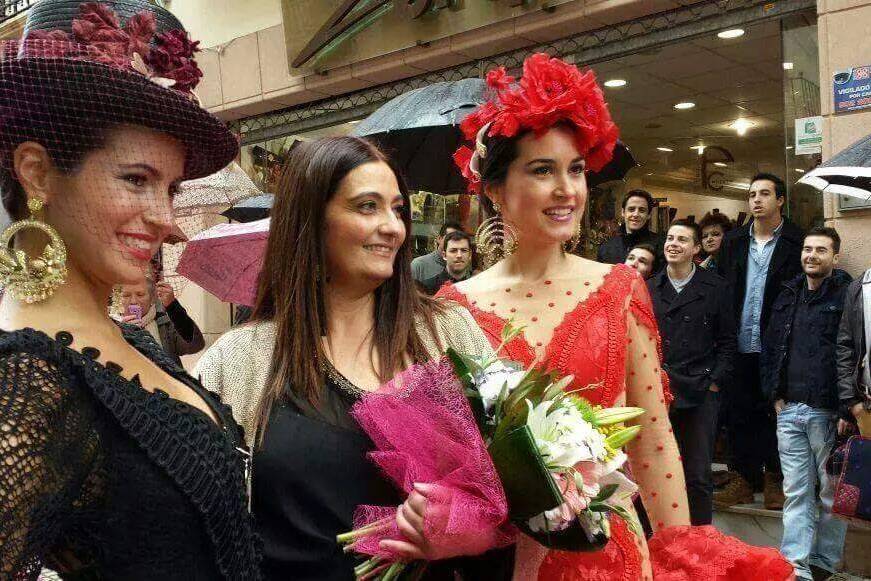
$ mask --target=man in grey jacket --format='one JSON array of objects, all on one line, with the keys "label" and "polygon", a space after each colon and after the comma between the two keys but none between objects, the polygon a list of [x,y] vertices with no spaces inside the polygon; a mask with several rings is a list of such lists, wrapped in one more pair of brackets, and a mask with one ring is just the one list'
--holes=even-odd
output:
[{"label": "man in grey jacket", "polygon": [[869,344],[871,337],[871,268],[859,278],[851,283],[846,292],[844,308],[837,338],[837,360],[838,386],[842,417],[858,423],[863,435],[871,437],[871,366],[869,366]]},{"label": "man in grey jacket", "polygon": [[413,259],[411,265],[413,279],[419,283],[422,283],[433,277],[437,276],[445,270],[446,262],[442,254],[442,250],[445,236],[452,232],[458,231],[463,232],[462,226],[456,222],[446,222],[441,226],[436,242],[436,247],[434,251],[422,256]]}]

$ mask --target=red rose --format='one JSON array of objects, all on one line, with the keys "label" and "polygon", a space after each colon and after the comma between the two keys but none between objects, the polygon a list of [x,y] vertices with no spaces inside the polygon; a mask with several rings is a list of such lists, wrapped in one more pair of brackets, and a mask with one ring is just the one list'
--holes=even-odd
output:
[{"label": "red rose", "polygon": [[507,74],[505,67],[499,67],[488,72],[486,76],[486,84],[493,89],[500,91],[508,89],[515,81],[514,77]]}]

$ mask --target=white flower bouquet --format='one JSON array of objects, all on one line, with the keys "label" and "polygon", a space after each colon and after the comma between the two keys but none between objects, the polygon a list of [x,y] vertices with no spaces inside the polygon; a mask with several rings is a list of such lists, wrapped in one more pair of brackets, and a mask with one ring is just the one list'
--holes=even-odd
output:
[{"label": "white flower bouquet", "polygon": [[[637,524],[625,507],[638,487],[620,471],[628,458],[621,449],[639,433],[640,426],[623,426],[645,412],[635,407],[605,408],[592,405],[576,391],[566,391],[575,379],[571,376],[562,377],[535,364],[526,369],[512,361],[497,357],[483,359],[468,357],[449,349],[448,354],[461,381],[505,491],[511,520],[524,532],[547,546],[567,550],[591,550],[603,545],[610,536],[607,515],[611,512],[622,517],[636,531]],[[509,323],[503,332],[503,346],[522,331]]]}]

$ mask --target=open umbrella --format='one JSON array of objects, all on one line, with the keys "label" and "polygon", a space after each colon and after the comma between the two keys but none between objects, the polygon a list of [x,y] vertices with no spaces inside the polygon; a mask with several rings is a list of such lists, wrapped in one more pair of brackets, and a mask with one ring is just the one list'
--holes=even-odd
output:
[{"label": "open umbrella", "polygon": [[263,219],[269,217],[274,201],[274,194],[263,194],[244,199],[222,213],[222,215],[237,222],[250,222]]},{"label": "open umbrella", "polygon": [[212,175],[200,179],[188,181],[181,184],[173,202],[176,211],[182,213],[218,206],[228,207],[240,200],[263,193],[239,165],[233,162],[222,170]]},{"label": "open umbrella", "polygon": [[269,232],[270,219],[240,224],[219,224],[200,233],[188,242],[177,267],[177,272],[223,301],[252,306],[256,300],[257,280],[261,269]]},{"label": "open umbrella", "polygon": [[854,198],[867,202],[871,199],[871,134],[852,144],[813,170],[804,175],[798,182],[807,184],[823,192]]},{"label": "open umbrella", "polygon": [[[485,101],[487,88],[483,79],[471,78],[457,81],[436,83],[403,94],[386,103],[354,128],[353,135],[369,139],[377,143],[396,162],[412,189],[442,194],[466,192],[467,183],[454,164],[452,155],[464,141],[458,126],[463,118]],[[629,170],[637,165],[627,147],[618,141],[613,161],[600,172],[589,176],[590,185],[623,178]]]}]

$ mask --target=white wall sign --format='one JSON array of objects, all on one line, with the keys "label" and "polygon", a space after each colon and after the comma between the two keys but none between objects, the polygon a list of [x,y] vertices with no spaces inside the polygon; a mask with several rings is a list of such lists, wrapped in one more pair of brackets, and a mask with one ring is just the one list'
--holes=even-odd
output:
[{"label": "white wall sign", "polygon": [[800,155],[817,154],[822,152],[822,128],[823,118],[820,116],[815,116],[795,119],[795,154]]}]

